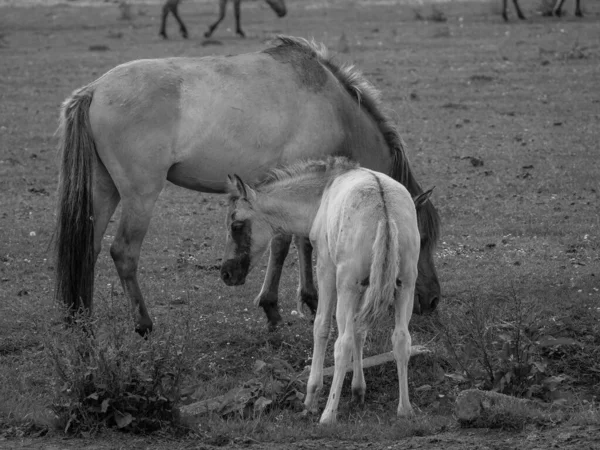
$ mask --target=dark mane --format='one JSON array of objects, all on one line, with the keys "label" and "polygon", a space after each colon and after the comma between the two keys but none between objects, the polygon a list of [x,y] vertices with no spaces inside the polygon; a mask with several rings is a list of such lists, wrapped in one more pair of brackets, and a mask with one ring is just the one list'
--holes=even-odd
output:
[{"label": "dark mane", "polygon": [[[306,58],[318,61],[334,75],[349,94],[376,123],[390,150],[393,160],[390,176],[404,185],[413,197],[421,194],[423,190],[415,178],[406,155],[403,142],[396,128],[389,117],[385,113],[381,104],[381,94],[366,78],[360,71],[350,64],[337,64],[324,45],[301,38],[286,36],[278,36],[276,46],[266,50],[267,53],[297,52]],[[418,216],[420,228],[429,239],[427,239],[427,246],[433,248],[439,239],[440,227],[440,218],[432,203],[429,201],[420,208]]]}]

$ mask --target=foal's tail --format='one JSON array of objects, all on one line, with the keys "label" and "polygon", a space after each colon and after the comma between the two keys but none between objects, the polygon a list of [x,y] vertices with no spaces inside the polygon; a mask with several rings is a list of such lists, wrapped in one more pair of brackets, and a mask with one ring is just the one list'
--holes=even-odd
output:
[{"label": "foal's tail", "polygon": [[92,305],[94,273],[94,250],[93,239],[94,235],[92,190],[93,186],[93,164],[96,147],[91,131],[89,116],[89,110],[93,95],[93,87],[87,86],[76,91],[62,105],[60,121],[60,140],[59,151],[61,155],[56,232],[56,252],[55,271],[56,275],[55,296],[58,301],[62,300],[72,315],[81,310],[90,310]]},{"label": "foal's tail", "polygon": [[374,243],[370,270],[369,283],[364,295],[362,305],[356,317],[356,321],[358,328],[363,330],[372,328],[377,319],[384,315],[388,309],[393,304],[398,266],[398,231],[394,222],[383,219],[379,222]]}]

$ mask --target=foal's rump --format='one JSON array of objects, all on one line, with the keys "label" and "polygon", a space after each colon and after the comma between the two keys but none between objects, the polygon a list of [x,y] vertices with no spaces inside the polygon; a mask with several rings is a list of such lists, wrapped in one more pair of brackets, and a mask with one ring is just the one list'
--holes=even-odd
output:
[{"label": "foal's rump", "polygon": [[324,242],[316,245],[327,245],[331,258],[338,266],[343,265],[348,268],[362,285],[366,287],[357,319],[361,326],[369,328],[394,300],[396,288],[402,284],[411,285],[416,280],[420,241],[415,208],[412,198],[404,186],[384,174],[362,168],[339,176],[326,191],[311,232],[311,238],[316,241],[318,233],[323,233],[322,227],[326,228]]}]

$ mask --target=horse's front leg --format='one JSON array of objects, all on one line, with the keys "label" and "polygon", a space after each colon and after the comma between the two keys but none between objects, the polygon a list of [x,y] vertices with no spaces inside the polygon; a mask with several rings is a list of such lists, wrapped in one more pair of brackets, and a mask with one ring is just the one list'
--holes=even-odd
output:
[{"label": "horse's front leg", "polygon": [[306,304],[313,315],[316,313],[318,302],[318,295],[314,283],[312,261],[312,246],[308,238],[304,237],[295,236],[294,241],[298,252],[299,266],[299,284],[297,292],[297,307],[299,314],[302,310],[302,306]]},{"label": "horse's front leg", "polygon": [[166,25],[167,19],[170,9],[169,2],[166,2],[162,9],[161,28],[160,26],[159,36],[163,37],[165,39],[169,38],[168,37],[166,31]]},{"label": "horse's front leg", "polygon": [[291,242],[292,237],[288,235],[277,235],[271,240],[270,247],[270,254],[265,278],[260,292],[254,301],[254,304],[262,307],[267,317],[270,330],[274,330],[282,320],[279,310],[278,303],[278,291],[283,265],[287,256]]},{"label": "horse's front leg", "polygon": [[209,30],[203,35],[207,38],[209,38],[223,19],[224,19],[226,11],[227,0],[219,0],[219,16],[216,22],[215,22],[209,26]]},{"label": "horse's front leg", "polygon": [[244,38],[245,34],[241,28],[241,0],[234,0],[234,10],[236,25],[236,32],[240,37]]},{"label": "horse's front leg", "polygon": [[172,9],[172,12],[180,27],[180,32],[183,38],[186,39],[188,38],[188,32],[186,27],[184,23],[180,17],[178,13],[178,6],[179,2],[175,3]]}]

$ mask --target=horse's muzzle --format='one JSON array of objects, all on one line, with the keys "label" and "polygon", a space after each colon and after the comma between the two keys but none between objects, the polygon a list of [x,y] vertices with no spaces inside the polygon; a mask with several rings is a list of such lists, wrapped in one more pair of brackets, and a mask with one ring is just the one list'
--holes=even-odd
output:
[{"label": "horse's muzzle", "polygon": [[226,285],[231,286],[244,285],[247,273],[247,270],[244,270],[238,262],[234,260],[228,260],[223,263],[221,267],[221,278]]}]

